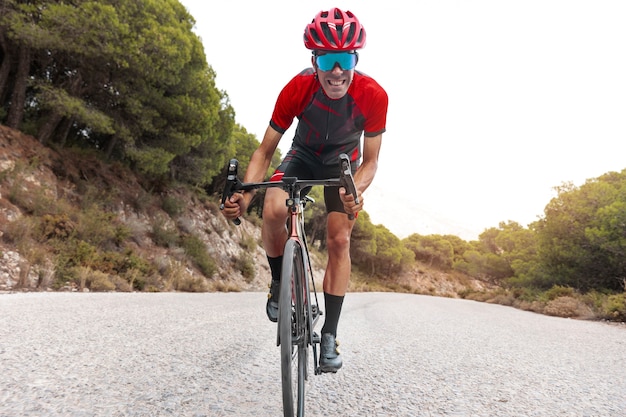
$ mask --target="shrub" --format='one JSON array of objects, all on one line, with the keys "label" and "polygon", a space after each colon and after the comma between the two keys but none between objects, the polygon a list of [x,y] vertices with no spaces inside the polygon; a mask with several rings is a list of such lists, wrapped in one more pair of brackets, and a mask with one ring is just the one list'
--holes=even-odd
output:
[{"label": "shrub", "polygon": [[205,279],[201,277],[195,277],[188,272],[184,264],[177,262],[172,262],[162,258],[159,262],[159,269],[164,277],[165,281],[164,286],[165,291],[208,292],[208,286]]},{"label": "shrub", "polygon": [[515,298],[521,302],[527,302],[531,303],[537,300],[539,295],[539,290],[533,288],[523,287],[525,288],[519,287],[515,287],[510,290]]},{"label": "shrub", "polygon": [[183,217],[178,219],[177,224],[178,228],[182,233],[186,233],[189,234],[193,233],[196,228],[196,226],[193,220],[193,219],[187,217]]},{"label": "shrub", "polygon": [[577,298],[570,296],[562,296],[557,298],[553,299],[548,302],[543,310],[544,314],[560,317],[575,318],[590,318],[592,315],[591,309],[582,301]]},{"label": "shrub", "polygon": [[486,302],[493,304],[498,304],[508,306],[513,306],[515,302],[515,299],[512,294],[511,294],[507,292],[495,292],[495,293],[492,298],[488,299]]},{"label": "shrub", "polygon": [[182,212],[184,207],[180,199],[173,196],[168,195],[163,198],[161,206],[164,211],[173,218],[178,216]]},{"label": "shrub", "polygon": [[117,288],[109,275],[100,271],[96,271],[88,267],[80,266],[79,266],[68,269],[66,276],[69,282],[73,282],[80,291],[87,288],[91,291],[112,291]]},{"label": "shrub", "polygon": [[87,181],[80,181],[77,185],[77,191],[83,195],[80,203],[81,209],[87,211],[97,207],[114,207],[116,198],[112,192]]},{"label": "shrub", "polygon": [[27,213],[32,214],[36,216],[40,216],[47,213],[54,212],[55,202],[54,198],[48,196],[43,188],[39,188],[36,190],[27,190],[22,187],[22,181],[16,181],[10,189],[8,194],[8,198],[10,202],[23,209]]},{"label": "shrub", "polygon": [[209,255],[205,244],[197,235],[188,235],[183,237],[181,244],[187,255],[192,259],[194,263],[206,277],[212,277],[217,269],[215,262]]},{"label": "shrub", "polygon": [[130,229],[119,222],[116,215],[110,212],[108,212],[92,207],[82,212],[77,228],[79,238],[89,242],[96,246],[119,245],[131,235]]},{"label": "shrub", "polygon": [[206,292],[208,289],[206,281],[203,277],[195,276],[187,275],[178,281],[176,291],[193,292]]},{"label": "shrub", "polygon": [[234,259],[234,264],[235,268],[241,272],[247,283],[252,282],[256,274],[255,266],[254,261],[250,255],[245,253],[238,257]]},{"label": "shrub", "polygon": [[555,285],[553,287],[546,291],[540,297],[546,301],[551,301],[557,299],[561,297],[573,297],[576,295],[576,291],[572,288],[563,286]]},{"label": "shrub", "polygon": [[179,237],[177,230],[171,230],[165,227],[164,223],[161,221],[157,221],[152,224],[152,238],[155,244],[159,246],[167,248],[175,246],[178,241]]},{"label": "shrub", "polygon": [[607,299],[607,295],[595,290],[586,293],[581,296],[581,300],[587,305],[595,311],[602,311],[604,303]]},{"label": "shrub", "polygon": [[91,291],[103,292],[108,291],[113,291],[117,288],[109,275],[100,271],[93,271],[88,281],[88,286]]},{"label": "shrub", "polygon": [[217,281],[213,283],[213,291],[222,292],[240,292],[241,290],[236,284],[226,281]]},{"label": "shrub", "polygon": [[140,188],[140,191],[136,194],[131,202],[131,206],[138,212],[150,211],[149,210],[153,204],[154,198],[151,194]]},{"label": "shrub", "polygon": [[132,292],[133,290],[133,283],[122,277],[117,275],[114,275],[110,277],[111,281],[114,285],[115,291],[128,292]]},{"label": "shrub", "polygon": [[30,240],[33,236],[34,230],[36,227],[30,217],[22,216],[6,225],[4,229],[2,237],[6,242],[11,243],[19,247],[25,246],[30,243]]},{"label": "shrub", "polygon": [[44,240],[55,239],[59,239],[63,240],[68,238],[73,235],[76,226],[70,221],[66,214],[54,215],[45,214],[40,221],[40,235]]},{"label": "shrub", "polygon": [[163,286],[164,291],[171,291],[175,290],[178,284],[178,281],[182,279],[185,274],[187,273],[185,267],[181,262],[173,261],[165,257],[160,257],[155,260],[155,265],[158,271],[164,279]]},{"label": "shrub", "polygon": [[251,252],[256,249],[257,245],[258,246],[256,241],[252,236],[246,235],[240,242],[240,246],[244,249],[249,252]]},{"label": "shrub", "polygon": [[145,246],[145,241],[144,236],[145,238],[147,232],[147,228],[145,224],[137,219],[130,219],[125,222],[125,227],[129,234],[128,238],[140,246]]},{"label": "shrub", "polygon": [[617,321],[626,321],[626,293],[610,295],[606,300],[604,304],[604,315],[606,319]]}]

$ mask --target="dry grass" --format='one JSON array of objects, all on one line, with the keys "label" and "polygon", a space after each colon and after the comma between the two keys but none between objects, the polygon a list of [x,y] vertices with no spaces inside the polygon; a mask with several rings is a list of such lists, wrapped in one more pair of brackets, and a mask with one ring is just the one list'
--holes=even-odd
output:
[{"label": "dry grass", "polygon": [[550,301],[546,304],[543,310],[543,313],[548,315],[560,317],[573,318],[588,319],[595,318],[595,315],[589,306],[584,303],[578,298],[570,296],[563,296]]},{"label": "dry grass", "polygon": [[557,317],[590,320],[626,321],[626,293],[609,295],[596,292],[581,294],[571,288],[555,287],[549,290],[541,292],[537,291],[530,293],[516,290],[499,289],[488,291],[470,291],[460,294],[463,298],[481,302],[485,302],[509,306],[523,310]]}]

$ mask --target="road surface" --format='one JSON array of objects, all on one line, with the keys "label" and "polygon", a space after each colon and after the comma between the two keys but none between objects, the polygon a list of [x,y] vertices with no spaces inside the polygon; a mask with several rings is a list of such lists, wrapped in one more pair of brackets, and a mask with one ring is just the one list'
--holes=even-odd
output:
[{"label": "road surface", "polygon": [[[281,417],[279,349],[275,345],[275,325],[267,320],[264,312],[266,295],[261,293],[22,293],[0,295],[0,417],[45,416],[89,417],[94,416],[234,416]],[[384,293],[352,293],[347,295],[338,334],[345,366],[336,374],[309,377],[307,416],[488,416],[572,416],[607,417],[626,416],[626,328],[622,326],[549,317],[502,306],[462,300],[415,295]]]}]

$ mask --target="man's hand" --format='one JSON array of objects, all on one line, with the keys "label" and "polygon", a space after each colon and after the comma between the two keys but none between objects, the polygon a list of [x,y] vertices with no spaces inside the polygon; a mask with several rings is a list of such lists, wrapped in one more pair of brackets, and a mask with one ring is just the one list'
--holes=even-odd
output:
[{"label": "man's hand", "polygon": [[346,194],[346,189],[340,186],[339,191],[339,195],[343,203],[344,209],[347,214],[357,215],[356,214],[363,209],[363,197],[361,192],[357,188],[357,193],[359,202],[357,205],[355,202],[355,197],[351,194]]},{"label": "man's hand", "polygon": [[227,219],[232,220],[242,216],[246,212],[248,205],[246,199],[242,193],[236,192],[231,197],[226,199],[224,203],[224,207],[222,211],[223,214]]}]

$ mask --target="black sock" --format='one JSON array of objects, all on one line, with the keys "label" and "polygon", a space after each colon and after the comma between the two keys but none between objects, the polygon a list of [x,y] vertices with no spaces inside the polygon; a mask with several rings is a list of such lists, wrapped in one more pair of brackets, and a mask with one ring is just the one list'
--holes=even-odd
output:
[{"label": "black sock", "polygon": [[337,296],[329,294],[324,291],[325,307],[326,310],[325,315],[325,321],[322,330],[322,334],[329,333],[336,337],[338,323],[341,312],[344,296]]},{"label": "black sock", "polygon": [[283,257],[282,255],[278,257],[271,257],[267,256],[267,257],[271,272],[272,280],[278,282],[280,281],[282,267],[282,263]]}]

